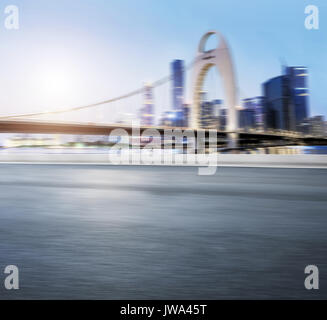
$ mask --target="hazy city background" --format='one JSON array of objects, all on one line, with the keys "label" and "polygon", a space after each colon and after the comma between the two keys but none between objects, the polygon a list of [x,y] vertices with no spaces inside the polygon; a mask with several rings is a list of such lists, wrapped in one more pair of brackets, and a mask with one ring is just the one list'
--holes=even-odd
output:
[{"label": "hazy city background", "polygon": [[[156,3],[149,1],[141,1],[136,4],[98,1],[88,2],[72,1],[68,4],[62,1],[46,4],[38,0],[16,2],[20,10],[20,29],[16,31],[0,30],[3,43],[0,53],[3,68],[0,83],[4,93],[0,98],[0,115],[4,116],[58,110],[108,99],[141,87],[145,90],[140,94],[122,101],[78,112],[35,117],[39,120],[54,120],[93,123],[116,123],[127,124],[140,119],[141,125],[175,127],[190,127],[192,100],[190,79],[192,71],[188,68],[194,59],[198,42],[203,32],[216,28],[223,33],[230,45],[235,66],[238,85],[239,104],[238,109],[238,127],[241,132],[295,132],[299,134],[324,137],[326,132],[324,84],[326,83],[327,66],[325,61],[326,43],[323,38],[325,25],[321,22],[319,30],[308,31],[304,26],[306,1],[278,1],[273,4],[260,1],[235,2],[239,10],[232,10],[234,1],[191,1],[187,4],[171,1]],[[226,131],[226,109],[220,76],[213,67],[206,78],[201,99],[201,127]],[[106,143],[107,137],[93,137],[34,135],[10,135],[0,134],[0,147],[10,147],[76,145]],[[167,74],[172,80],[158,87],[152,87],[153,83]],[[217,46],[217,40],[213,36],[207,45],[207,51]],[[322,21],[326,10],[326,4],[319,3]],[[196,11],[196,20],[192,18]],[[136,9],[138,14],[131,14]]]},{"label": "hazy city background", "polygon": [[[11,264],[19,269],[19,290],[7,290],[0,281],[0,299],[310,299],[327,299],[326,215],[327,143],[326,133],[327,33],[327,2],[322,0],[246,0],[111,0],[16,0],[20,18],[19,30],[8,30],[0,26],[0,178],[0,270]],[[160,130],[157,152],[178,153],[183,159],[185,136],[181,137],[183,147],[165,150],[165,129],[190,127],[194,92],[200,96],[199,126],[191,130],[197,134],[192,140],[204,143],[195,156],[217,155],[218,163],[172,166],[109,166],[109,150],[120,138],[116,136],[108,137],[112,129],[125,128],[131,133],[131,122],[136,119],[144,127]],[[234,105],[227,105],[221,78],[215,68],[210,69],[200,91],[190,83],[199,41],[210,30],[218,30],[228,42],[237,80],[237,130],[226,132],[227,113]],[[309,3],[319,6],[321,24],[317,31],[305,28],[305,8]],[[315,264],[319,269],[320,290],[306,290],[304,268]],[[147,142],[150,137],[127,136],[124,148]],[[200,59],[209,59],[217,39],[212,35]],[[51,114],[57,110],[66,110],[77,106],[89,106],[85,109]],[[91,104],[122,96],[122,98],[95,106]],[[226,142],[231,135],[237,143],[231,147]],[[215,136],[213,148],[209,144],[212,132]],[[1,13],[7,4],[0,2]]]}]

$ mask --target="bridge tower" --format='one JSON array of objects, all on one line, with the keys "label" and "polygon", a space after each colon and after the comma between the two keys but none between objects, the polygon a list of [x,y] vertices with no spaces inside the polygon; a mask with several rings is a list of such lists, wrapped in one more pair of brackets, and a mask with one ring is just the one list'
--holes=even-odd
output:
[{"label": "bridge tower", "polygon": [[[232,59],[228,45],[222,34],[216,31],[208,31],[202,38],[199,44],[193,70],[192,81],[193,107],[192,105],[192,129],[200,129],[200,123],[201,101],[200,96],[206,75],[211,67],[216,67],[222,79],[225,102],[227,109],[227,120],[228,146],[231,148],[236,148],[238,136],[236,132],[238,127],[237,106],[238,101],[236,81]],[[205,50],[205,46],[208,39],[211,35],[216,35],[219,40],[219,44],[217,48],[207,51]]]}]

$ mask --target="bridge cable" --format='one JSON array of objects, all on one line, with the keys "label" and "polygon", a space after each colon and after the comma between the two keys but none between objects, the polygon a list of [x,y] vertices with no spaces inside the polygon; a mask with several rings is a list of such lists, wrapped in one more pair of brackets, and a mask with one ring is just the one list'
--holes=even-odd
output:
[{"label": "bridge cable", "polygon": [[[138,89],[123,95],[110,99],[87,105],[58,110],[33,113],[4,116],[0,116],[0,120],[7,120],[19,118],[26,118],[47,115],[60,114],[65,113],[83,110],[96,107],[101,105],[108,104],[122,100],[130,97],[135,96],[144,92],[144,87]],[[172,80],[172,76],[171,75],[162,78],[154,82],[151,87],[155,88],[158,87]],[[190,64],[186,66],[185,70],[188,70],[194,66],[196,59],[194,59]]]}]

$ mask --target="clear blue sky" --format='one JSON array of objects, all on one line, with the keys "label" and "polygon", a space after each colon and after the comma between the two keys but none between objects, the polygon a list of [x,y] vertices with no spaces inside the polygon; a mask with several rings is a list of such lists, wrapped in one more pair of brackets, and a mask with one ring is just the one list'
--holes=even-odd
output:
[{"label": "clear blue sky", "polygon": [[[327,102],[326,96],[327,82],[327,1],[322,0],[186,0],[6,0],[0,3],[0,61],[1,65],[0,82],[1,91],[0,100],[0,114],[41,111],[58,107],[66,107],[88,103],[112,97],[141,86],[144,81],[155,80],[168,74],[170,61],[177,58],[191,61],[194,57],[199,40],[206,31],[213,29],[221,31],[227,39],[232,51],[242,98],[261,95],[261,83],[272,77],[279,75],[281,71],[280,58],[284,59],[290,65],[303,65],[308,67],[310,72],[311,114],[326,114]],[[9,31],[4,28],[4,7],[10,4],[16,4],[20,10],[20,29],[16,31]],[[304,29],[304,7],[309,4],[318,5],[320,12],[320,29],[311,31]],[[61,87],[57,88],[47,84],[53,76],[61,83]]]}]

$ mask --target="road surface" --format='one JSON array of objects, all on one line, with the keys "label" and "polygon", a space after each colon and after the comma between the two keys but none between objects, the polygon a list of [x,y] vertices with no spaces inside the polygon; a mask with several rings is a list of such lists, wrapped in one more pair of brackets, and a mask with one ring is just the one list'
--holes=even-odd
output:
[{"label": "road surface", "polygon": [[[196,167],[154,167],[71,165],[42,165],[0,164],[0,298],[15,299],[195,299],[313,298],[327,299],[327,187],[327,170],[317,169],[219,168],[215,176],[198,176]],[[20,272],[20,291],[6,291],[2,285],[5,276],[3,271],[6,265],[18,265]],[[318,265],[320,273],[320,290],[310,292],[304,288],[304,268],[308,265]]]}]

